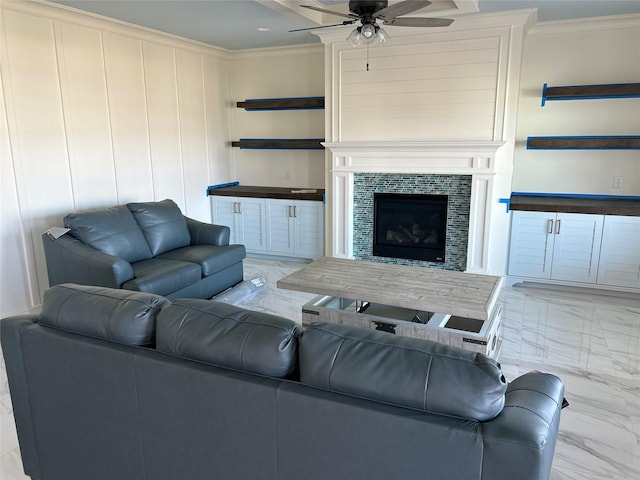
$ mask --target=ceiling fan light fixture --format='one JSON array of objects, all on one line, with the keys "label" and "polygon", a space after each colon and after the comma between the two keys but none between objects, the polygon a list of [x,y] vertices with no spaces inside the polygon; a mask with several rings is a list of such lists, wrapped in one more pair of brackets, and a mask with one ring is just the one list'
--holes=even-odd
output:
[{"label": "ceiling fan light fixture", "polygon": [[361,28],[361,33],[364,38],[365,41],[371,41],[375,38],[376,34],[376,26],[370,23],[365,23]]},{"label": "ceiling fan light fixture", "polygon": [[378,28],[378,30],[376,33],[375,37],[375,41],[379,47],[380,46],[381,46],[388,41],[390,37],[389,36],[387,32],[382,28]]},{"label": "ceiling fan light fixture", "polygon": [[347,38],[348,43],[354,47],[358,47],[363,44],[364,38],[360,31],[362,27],[357,27],[351,32]]},{"label": "ceiling fan light fixture", "polygon": [[388,33],[377,25],[370,23],[366,23],[363,25],[356,28],[347,36],[347,42],[354,47],[359,47],[363,45],[371,45],[375,43],[376,45],[381,46],[389,39]]}]

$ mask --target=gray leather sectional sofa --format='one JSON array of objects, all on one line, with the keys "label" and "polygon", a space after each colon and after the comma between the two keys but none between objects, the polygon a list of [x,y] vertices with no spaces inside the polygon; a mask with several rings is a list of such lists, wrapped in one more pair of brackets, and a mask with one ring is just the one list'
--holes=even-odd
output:
[{"label": "gray leather sectional sofa", "polygon": [[42,235],[50,287],[63,283],[85,284],[153,293],[170,298],[209,298],[243,280],[242,260],[247,256],[244,245],[229,245],[230,231],[228,227],[203,223],[184,216],[172,199],[157,202],[134,203],[66,215],[63,224],[71,231],[55,240],[46,234]]},{"label": "gray leather sectional sofa", "polygon": [[34,479],[81,480],[175,480],[179,479],[344,480],[541,480],[549,477],[557,436],[564,390],[563,381],[552,375],[532,371],[507,384],[498,363],[484,355],[425,341],[338,325],[316,323],[304,331],[290,320],[213,301],[186,298],[171,302],[160,296],[122,290],[66,284],[47,290],[40,314],[2,319],[0,332],[25,472]]}]

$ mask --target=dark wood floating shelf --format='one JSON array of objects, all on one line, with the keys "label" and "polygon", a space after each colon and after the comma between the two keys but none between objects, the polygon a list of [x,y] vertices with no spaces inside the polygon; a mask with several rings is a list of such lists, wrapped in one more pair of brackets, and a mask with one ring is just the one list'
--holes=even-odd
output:
[{"label": "dark wood floating shelf", "polygon": [[640,149],[640,136],[547,136],[543,137],[527,137],[527,149],[622,149],[631,150]]},{"label": "dark wood floating shelf", "polygon": [[303,200],[324,201],[325,190],[313,188],[290,188],[278,187],[256,186],[232,185],[220,188],[208,188],[207,193],[210,196],[227,196],[242,197],[265,198],[282,199]]},{"label": "dark wood floating shelf", "polygon": [[324,97],[297,97],[295,98],[282,98],[260,99],[248,99],[244,101],[237,102],[237,107],[250,111],[267,110],[293,110],[316,109],[324,109]]},{"label": "dark wood floating shelf", "polygon": [[238,141],[232,141],[231,146],[243,149],[294,149],[321,150],[325,148],[321,143],[325,140],[317,138],[315,139],[241,139]]},{"label": "dark wood floating shelf", "polygon": [[640,83],[605,84],[599,85],[585,85],[548,87],[546,82],[543,87],[542,96],[542,107],[547,101],[566,100],[607,99],[612,98],[625,98],[640,97]]},{"label": "dark wood floating shelf", "polygon": [[552,212],[598,214],[632,216],[640,216],[640,197],[625,197],[590,195],[559,195],[547,194],[539,195],[533,194],[527,195],[526,193],[520,194],[513,193],[510,199],[510,210],[537,211]]}]

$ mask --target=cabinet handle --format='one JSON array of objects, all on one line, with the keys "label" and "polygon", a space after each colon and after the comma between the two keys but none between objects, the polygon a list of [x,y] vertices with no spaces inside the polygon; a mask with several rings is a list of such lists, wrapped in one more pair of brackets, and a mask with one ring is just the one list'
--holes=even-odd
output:
[{"label": "cabinet handle", "polygon": [[561,224],[561,220],[557,220],[556,227],[556,232],[554,233],[559,234],[560,234]]},{"label": "cabinet handle", "polygon": [[237,202],[233,202],[233,213],[236,214],[237,212]]},{"label": "cabinet handle", "polygon": [[554,221],[553,219],[549,219],[548,222],[548,234],[552,234],[553,233],[553,229]]},{"label": "cabinet handle", "polygon": [[288,205],[288,216],[289,218],[292,217],[292,206],[290,205]]},{"label": "cabinet handle", "polygon": [[297,217],[297,206],[294,205],[293,208],[294,217]]}]

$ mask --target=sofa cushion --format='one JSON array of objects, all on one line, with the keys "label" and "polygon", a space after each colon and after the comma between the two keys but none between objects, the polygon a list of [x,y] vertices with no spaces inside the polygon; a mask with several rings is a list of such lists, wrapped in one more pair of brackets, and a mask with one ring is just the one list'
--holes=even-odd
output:
[{"label": "sofa cushion", "polygon": [[201,266],[203,278],[204,277],[214,274],[232,265],[242,261],[246,256],[246,251],[244,245],[229,245],[225,246],[205,245],[194,245],[173,250],[158,256],[156,258],[182,261],[195,263]]},{"label": "sofa cushion", "polygon": [[113,256],[121,258],[131,263],[152,257],[151,252],[143,234],[131,212],[124,205],[80,213],[67,214],[64,219],[64,225],[71,230],[70,234],[92,248]]},{"label": "sofa cushion", "polygon": [[273,315],[252,311],[215,301],[192,299],[177,299],[167,308],[158,319],[157,340],[157,349],[178,356],[216,365],[279,378],[286,378],[297,372],[298,343],[301,327],[293,321]]},{"label": "sofa cushion", "polygon": [[155,293],[159,295],[167,295],[180,289],[198,282],[201,278],[201,270],[200,266],[192,263],[162,259],[150,259],[132,264],[134,274],[134,278],[126,282],[122,285],[124,289]]},{"label": "sofa cushion", "polygon": [[144,235],[153,256],[178,248],[186,246],[190,244],[191,240],[186,221],[179,208],[172,200],[167,199],[159,202],[130,203],[126,205],[133,215]]},{"label": "sofa cushion", "polygon": [[500,413],[504,406],[507,384],[498,363],[485,355],[425,340],[392,335],[388,333],[345,326],[337,324],[314,323],[303,334],[300,341],[300,379],[303,383],[333,391],[381,401],[426,411],[451,415],[483,421],[491,419]]},{"label": "sofa cushion", "polygon": [[170,302],[159,295],[93,286],[70,284],[61,284],[44,291],[39,323],[69,331],[129,345],[146,345],[154,343],[157,313]]}]

